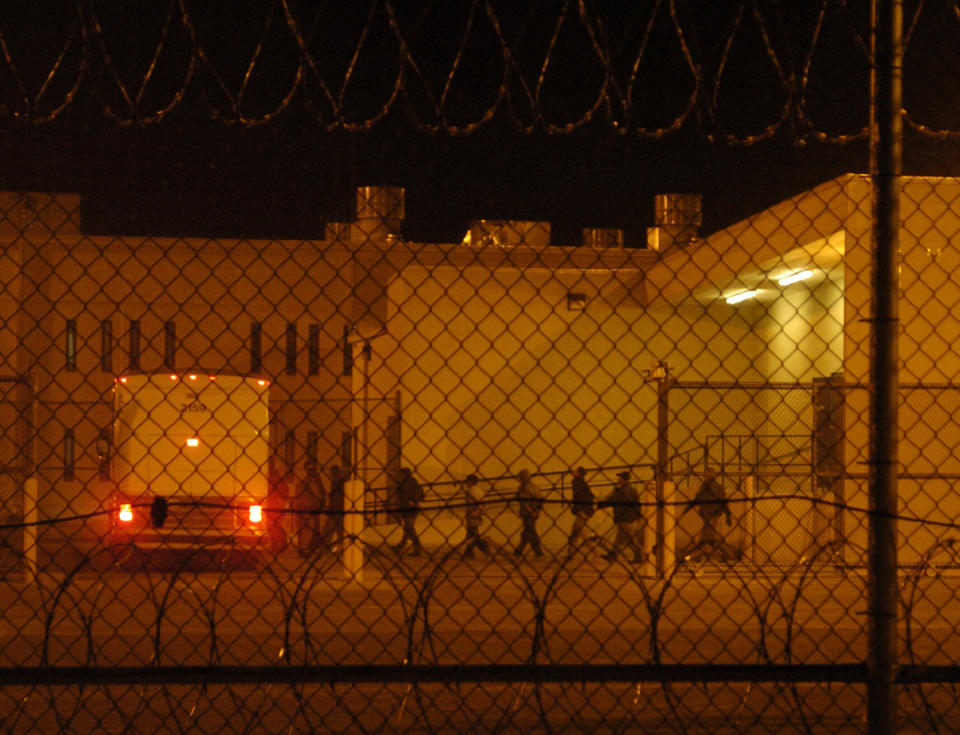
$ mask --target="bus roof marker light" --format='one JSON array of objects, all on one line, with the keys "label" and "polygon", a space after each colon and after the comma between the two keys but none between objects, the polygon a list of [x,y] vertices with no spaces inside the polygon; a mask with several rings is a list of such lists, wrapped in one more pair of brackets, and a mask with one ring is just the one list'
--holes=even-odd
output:
[{"label": "bus roof marker light", "polygon": [[193,381],[197,379],[197,375],[193,374],[191,374],[188,376],[189,380]]},{"label": "bus roof marker light", "polygon": [[758,290],[748,290],[730,296],[725,299],[726,303],[733,305],[754,297],[758,294]]},{"label": "bus roof marker light", "polygon": [[782,287],[805,280],[813,276],[813,270],[804,270],[802,271],[792,273],[778,280],[778,284]]},{"label": "bus roof marker light", "polygon": [[174,374],[170,374],[169,378],[170,378],[171,381],[176,381],[178,378],[178,376]]}]

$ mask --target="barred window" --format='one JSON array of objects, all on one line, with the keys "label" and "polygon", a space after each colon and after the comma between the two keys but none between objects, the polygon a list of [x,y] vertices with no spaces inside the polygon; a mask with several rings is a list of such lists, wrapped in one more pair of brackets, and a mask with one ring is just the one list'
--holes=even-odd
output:
[{"label": "barred window", "polygon": [[288,323],[286,330],[286,343],[285,347],[286,365],[286,375],[295,375],[297,372],[297,327],[295,323]]},{"label": "barred window", "polygon": [[73,319],[67,319],[65,327],[65,342],[64,346],[65,352],[65,366],[68,371],[73,371],[77,370],[77,332],[76,321]]},{"label": "barred window", "polygon": [[308,375],[317,375],[320,371],[320,328],[318,324],[310,324],[308,328]]},{"label": "barred window", "polygon": [[139,371],[141,366],[141,329],[139,320],[132,319],[129,324],[128,339],[129,369],[133,371]]},{"label": "barred window", "polygon": [[352,375],[354,359],[353,350],[353,345],[349,339],[349,332],[350,330],[348,325],[344,325],[343,329],[342,344],[343,361],[342,372],[343,376],[348,376]]},{"label": "barred window", "polygon": [[113,341],[113,324],[111,320],[108,319],[101,321],[100,336],[100,367],[103,372],[113,373],[112,361]]},{"label": "barred window", "polygon": [[75,436],[73,428],[65,428],[63,438],[63,480],[75,480]]},{"label": "barred window", "polygon": [[250,371],[254,373],[262,371],[262,324],[259,322],[252,322],[250,330],[249,355],[250,357]]},{"label": "barred window", "polygon": [[166,321],[164,325],[164,366],[171,369],[176,368],[177,337],[176,332],[176,325],[174,321]]}]

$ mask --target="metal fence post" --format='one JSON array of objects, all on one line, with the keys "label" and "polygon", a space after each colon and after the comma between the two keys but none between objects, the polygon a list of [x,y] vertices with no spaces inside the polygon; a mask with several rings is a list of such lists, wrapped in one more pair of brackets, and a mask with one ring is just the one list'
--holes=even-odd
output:
[{"label": "metal fence post", "polygon": [[665,484],[668,479],[669,447],[669,405],[670,367],[665,361],[661,361],[656,367],[653,375],[657,380],[657,435],[656,508],[655,522],[656,534],[656,573],[662,576],[666,574],[666,565],[665,544],[666,540],[665,497]]},{"label": "metal fence post", "polygon": [[868,732],[872,735],[891,735],[897,731],[897,707],[895,681],[897,666],[897,529],[896,525],[898,466],[898,343],[897,339],[899,284],[897,268],[900,220],[900,179],[902,156],[902,0],[874,0],[872,7],[874,62],[871,105],[872,109],[871,146],[875,217],[875,258],[873,266],[870,428],[870,487],[869,600],[867,709]]}]

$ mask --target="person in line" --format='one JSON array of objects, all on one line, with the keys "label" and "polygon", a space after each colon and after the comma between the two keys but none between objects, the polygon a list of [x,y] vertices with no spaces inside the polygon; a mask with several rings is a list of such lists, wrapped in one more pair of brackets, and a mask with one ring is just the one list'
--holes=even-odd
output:
[{"label": "person in line", "polygon": [[330,490],[326,505],[327,514],[320,533],[323,544],[332,551],[342,542],[344,524],[345,488],[346,476],[339,465],[332,465],[327,473],[330,484]]},{"label": "person in line", "polygon": [[326,500],[325,488],[314,461],[310,460],[306,463],[306,475],[299,485],[296,497],[296,508],[299,512],[298,517],[297,547],[300,557],[312,556],[322,545],[322,536],[319,530],[320,518],[319,512],[323,510]]},{"label": "person in line", "polygon": [[480,535],[480,528],[485,516],[483,504],[484,495],[479,486],[478,479],[475,474],[470,474],[465,478],[464,493],[466,505],[465,518],[466,537],[465,541],[466,545],[463,554],[464,559],[474,559],[474,548],[485,554],[489,552],[488,542]]},{"label": "person in line", "polygon": [[517,556],[521,556],[528,543],[538,559],[544,556],[536,524],[541,512],[543,502],[542,495],[539,489],[531,479],[528,471],[524,469],[519,471],[517,478],[519,485],[517,495],[519,505],[522,530],[519,544],[514,553]]},{"label": "person in line", "polygon": [[571,553],[576,550],[588,522],[594,511],[594,495],[585,478],[586,469],[580,466],[570,472],[573,476],[572,487],[572,498],[571,511],[574,516],[572,528],[568,540],[568,546]]},{"label": "person in line", "polygon": [[616,527],[616,535],[613,547],[603,558],[609,561],[616,560],[618,551],[628,549],[633,551],[633,563],[642,563],[644,559],[642,544],[642,513],[638,504],[639,498],[636,490],[630,482],[630,472],[624,471],[619,473],[617,482],[611,493],[599,503],[597,507],[612,507],[614,523]]},{"label": "person in line", "polygon": [[397,518],[402,527],[402,537],[399,543],[393,547],[397,554],[402,552],[408,541],[414,546],[409,556],[420,556],[424,551],[416,529],[416,520],[423,497],[423,490],[419,483],[413,476],[410,468],[402,468],[400,480],[397,489],[396,500]]},{"label": "person in line", "polygon": [[284,526],[285,513],[289,500],[289,486],[284,475],[275,467],[271,465],[268,476],[268,493],[266,501],[267,517],[267,535],[270,549],[273,554],[278,555],[285,551],[288,545],[287,535]]},{"label": "person in line", "polygon": [[727,543],[718,527],[720,517],[724,516],[728,527],[732,525],[732,515],[723,485],[715,471],[708,470],[693,502],[702,521],[702,525],[697,545],[701,553],[709,557],[715,556],[722,560],[736,559],[739,553]]}]

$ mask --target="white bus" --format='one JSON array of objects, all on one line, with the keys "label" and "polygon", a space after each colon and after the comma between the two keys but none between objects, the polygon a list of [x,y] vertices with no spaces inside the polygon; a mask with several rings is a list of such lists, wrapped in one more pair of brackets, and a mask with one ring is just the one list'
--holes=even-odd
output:
[{"label": "white bus", "polygon": [[110,537],[110,544],[132,544],[138,547],[192,548],[220,544],[255,545],[265,537],[267,524],[263,509],[268,493],[269,431],[268,380],[199,372],[125,375],[115,379],[112,475],[115,487]]}]

